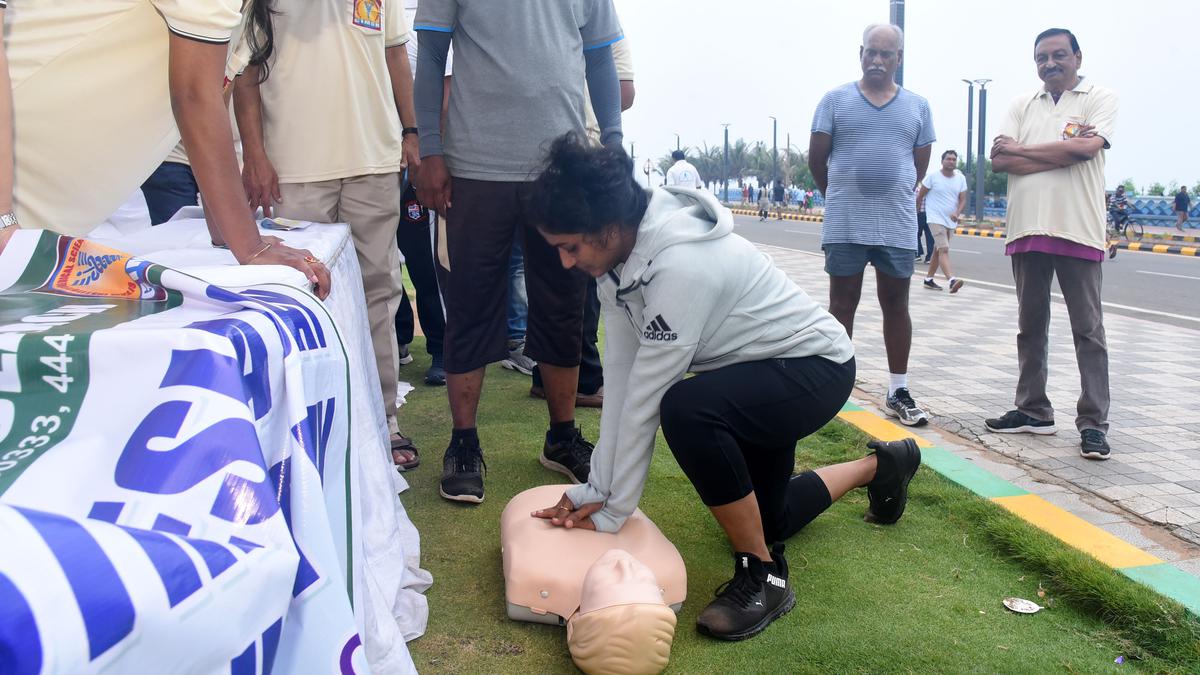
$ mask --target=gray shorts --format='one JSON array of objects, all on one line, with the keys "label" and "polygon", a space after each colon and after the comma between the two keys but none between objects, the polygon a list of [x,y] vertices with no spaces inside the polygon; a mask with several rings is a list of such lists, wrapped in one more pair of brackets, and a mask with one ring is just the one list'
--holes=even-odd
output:
[{"label": "gray shorts", "polygon": [[885,275],[896,278],[910,278],[914,271],[914,250],[883,246],[873,246],[849,243],[832,243],[823,245],[825,256],[825,270],[830,276],[841,277],[851,277],[863,273],[868,262]]}]

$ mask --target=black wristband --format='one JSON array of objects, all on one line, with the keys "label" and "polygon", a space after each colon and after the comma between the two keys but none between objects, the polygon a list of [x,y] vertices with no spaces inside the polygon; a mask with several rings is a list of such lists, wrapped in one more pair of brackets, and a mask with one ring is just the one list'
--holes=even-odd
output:
[{"label": "black wristband", "polygon": [[410,134],[418,134],[419,132],[418,127],[404,127],[402,130],[402,138]]}]

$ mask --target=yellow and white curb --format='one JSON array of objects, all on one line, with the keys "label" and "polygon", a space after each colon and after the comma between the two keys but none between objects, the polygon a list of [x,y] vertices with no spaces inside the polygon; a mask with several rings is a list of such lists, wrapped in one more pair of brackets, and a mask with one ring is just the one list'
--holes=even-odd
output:
[{"label": "yellow and white curb", "polygon": [[922,451],[922,464],[978,495],[995,503],[1029,523],[1133,579],[1180,603],[1195,615],[1200,616],[1200,579],[1137,547],[1032,493],[928,441],[913,432],[851,402],[847,402],[837,417],[876,439],[886,441],[913,438]]}]

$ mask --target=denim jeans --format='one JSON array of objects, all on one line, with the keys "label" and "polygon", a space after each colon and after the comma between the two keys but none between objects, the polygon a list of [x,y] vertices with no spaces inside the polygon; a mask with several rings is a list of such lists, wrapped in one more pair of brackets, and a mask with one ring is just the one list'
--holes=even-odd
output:
[{"label": "denim jeans", "polygon": [[198,186],[190,165],[173,162],[163,162],[141,186],[149,211],[152,225],[158,225],[170,219],[180,208],[197,205]]},{"label": "denim jeans", "polygon": [[518,231],[514,236],[509,262],[508,278],[509,282],[509,298],[507,310],[507,331],[508,339],[522,341],[526,338],[528,309],[528,299],[525,282],[523,247],[523,234],[518,227]]}]

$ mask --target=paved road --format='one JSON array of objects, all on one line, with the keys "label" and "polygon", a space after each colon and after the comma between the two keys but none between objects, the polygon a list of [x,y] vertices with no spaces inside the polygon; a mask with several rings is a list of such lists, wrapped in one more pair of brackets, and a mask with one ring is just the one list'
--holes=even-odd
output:
[{"label": "paved road", "polygon": [[[1200,258],[1122,250],[1116,259],[1105,264],[1104,299],[1107,311],[1187,328],[1200,328]],[[1001,290],[1014,288],[1009,259],[1003,255],[1004,240],[969,236],[955,236],[952,242],[952,260],[956,274],[968,282],[964,294],[976,285]],[[820,253],[820,223],[769,220],[763,223],[751,216],[735,216],[738,233],[754,242],[814,253]],[[925,292],[914,287],[913,293]]]}]

